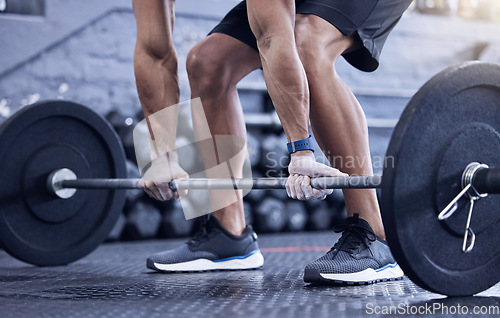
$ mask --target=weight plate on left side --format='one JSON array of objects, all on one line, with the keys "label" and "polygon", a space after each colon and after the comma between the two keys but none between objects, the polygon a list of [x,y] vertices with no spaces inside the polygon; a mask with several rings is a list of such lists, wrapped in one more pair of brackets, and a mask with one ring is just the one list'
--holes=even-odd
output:
[{"label": "weight plate on left side", "polygon": [[469,204],[466,195],[459,201],[458,210],[447,221],[439,221],[437,215],[461,190],[461,176],[467,164],[474,161],[481,162],[493,167],[500,167],[500,66],[482,62],[470,62],[444,70],[427,82],[411,100],[395,129],[386,156],[387,165],[384,169],[381,206],[386,235],[394,257],[409,278],[422,287],[431,291],[452,296],[472,295],[495,285],[500,279],[500,221],[499,215],[500,195],[492,194],[476,202],[471,223],[472,230],[477,230],[475,245],[470,253],[461,252]]},{"label": "weight plate on left side", "polygon": [[48,191],[46,183],[50,172],[64,168],[70,169],[80,178],[126,178],[125,159],[121,143],[111,126],[100,116],[91,110],[81,105],[65,101],[47,101],[24,107],[8,119],[0,128],[0,241],[7,252],[18,259],[35,265],[46,266],[64,265],[79,259],[94,250],[107,236],[121,213],[125,201],[124,190],[78,190],[70,199],[60,199]]}]

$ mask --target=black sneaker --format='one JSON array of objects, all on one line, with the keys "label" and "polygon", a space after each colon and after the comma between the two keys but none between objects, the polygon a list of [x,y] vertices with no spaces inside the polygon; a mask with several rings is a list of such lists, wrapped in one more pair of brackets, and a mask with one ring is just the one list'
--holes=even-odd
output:
[{"label": "black sneaker", "polygon": [[257,243],[257,235],[253,230],[251,226],[247,226],[241,236],[235,236],[227,232],[219,223],[216,218],[207,216],[202,223],[199,230],[192,239],[175,249],[155,254],[151,256],[147,259],[147,267],[154,270],[172,272],[187,272],[198,271],[256,269],[263,265],[264,260]]},{"label": "black sneaker", "polygon": [[304,281],[308,283],[323,284],[347,284],[351,285],[375,283],[375,282],[401,279],[404,274],[394,259],[386,242],[375,235],[369,224],[364,220],[359,218],[359,214],[353,214],[355,216],[347,218],[346,223],[334,227],[334,231],[338,233],[342,231],[342,235],[338,241],[330,250],[327,254],[306,266],[304,274]]}]

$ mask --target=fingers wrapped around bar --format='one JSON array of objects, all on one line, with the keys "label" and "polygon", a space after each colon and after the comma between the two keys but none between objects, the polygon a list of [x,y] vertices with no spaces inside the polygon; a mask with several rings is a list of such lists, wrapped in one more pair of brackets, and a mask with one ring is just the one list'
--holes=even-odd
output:
[{"label": "fingers wrapped around bar", "polygon": [[327,195],[331,194],[334,190],[330,189],[316,189],[311,186],[311,177],[320,177],[324,176],[337,177],[347,177],[348,175],[339,171],[339,170],[317,162],[313,154],[301,156],[292,156],[291,161],[288,168],[290,175],[287,180],[286,185],[287,193],[289,197],[300,200],[306,200],[317,199],[321,200],[325,199]]}]

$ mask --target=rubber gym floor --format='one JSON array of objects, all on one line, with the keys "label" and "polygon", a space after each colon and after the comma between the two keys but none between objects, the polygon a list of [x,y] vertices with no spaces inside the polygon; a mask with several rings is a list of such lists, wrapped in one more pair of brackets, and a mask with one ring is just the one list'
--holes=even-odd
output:
[{"label": "rubber gym floor", "polygon": [[[424,316],[499,317],[500,284],[473,297],[449,298],[423,290],[411,282],[408,278],[398,281],[358,286],[322,287],[306,285],[302,279],[303,269],[307,263],[323,255],[339,236],[331,232],[316,232],[267,235],[260,235],[259,242],[266,261],[261,270],[171,274],[155,273],[145,267],[145,257],[155,252],[176,247],[185,240],[163,240],[126,243],[105,243],[89,255],[72,264],[56,267],[37,267],[23,263],[0,251],[0,317],[212,317],[360,317],[413,316],[420,312]],[[474,310],[483,314],[473,314]]]}]

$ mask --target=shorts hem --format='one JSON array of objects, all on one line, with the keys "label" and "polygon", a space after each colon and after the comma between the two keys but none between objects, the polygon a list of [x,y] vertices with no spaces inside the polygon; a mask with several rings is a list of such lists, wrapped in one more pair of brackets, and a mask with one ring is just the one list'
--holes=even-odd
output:
[{"label": "shorts hem", "polygon": [[224,23],[222,22],[209,32],[208,35],[210,35],[214,33],[219,33],[227,35],[232,37],[236,39],[249,46],[255,50],[258,51],[258,49],[256,41],[252,32],[252,36],[244,36],[244,35],[241,31],[234,27],[234,25],[230,23]]}]

